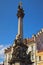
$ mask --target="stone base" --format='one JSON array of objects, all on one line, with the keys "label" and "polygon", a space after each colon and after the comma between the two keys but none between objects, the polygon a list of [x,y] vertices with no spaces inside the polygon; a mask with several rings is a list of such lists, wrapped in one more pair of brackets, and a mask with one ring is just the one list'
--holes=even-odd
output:
[{"label": "stone base", "polygon": [[21,63],[17,62],[13,65],[21,65],[19,64]]}]

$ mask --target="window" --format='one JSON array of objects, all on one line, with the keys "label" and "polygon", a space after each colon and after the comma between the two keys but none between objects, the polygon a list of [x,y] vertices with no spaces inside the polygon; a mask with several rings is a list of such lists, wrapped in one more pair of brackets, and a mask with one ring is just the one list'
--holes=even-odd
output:
[{"label": "window", "polygon": [[33,50],[33,46],[31,46],[32,48],[32,52]]},{"label": "window", "polygon": [[39,56],[39,61],[41,61],[41,56]]},{"label": "window", "polygon": [[32,60],[34,60],[34,55],[32,53]]}]

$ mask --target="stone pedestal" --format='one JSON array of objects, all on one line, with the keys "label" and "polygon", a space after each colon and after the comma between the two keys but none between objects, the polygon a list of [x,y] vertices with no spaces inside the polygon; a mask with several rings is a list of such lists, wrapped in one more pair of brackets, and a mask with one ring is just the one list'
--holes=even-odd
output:
[{"label": "stone pedestal", "polygon": [[16,62],[15,65],[20,65],[20,62]]}]

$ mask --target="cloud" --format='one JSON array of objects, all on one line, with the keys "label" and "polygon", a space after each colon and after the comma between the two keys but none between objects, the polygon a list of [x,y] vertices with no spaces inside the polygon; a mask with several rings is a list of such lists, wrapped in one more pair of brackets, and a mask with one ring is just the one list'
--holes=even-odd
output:
[{"label": "cloud", "polygon": [[5,46],[4,45],[0,45],[0,60],[1,62],[0,63],[2,63],[1,59],[5,60],[4,59],[5,55],[4,57],[4,51],[8,46],[9,48],[10,44]]},{"label": "cloud", "polygon": [[0,50],[3,46],[4,45],[0,45]]},{"label": "cloud", "polygon": [[0,64],[3,64],[3,62],[0,62]]}]

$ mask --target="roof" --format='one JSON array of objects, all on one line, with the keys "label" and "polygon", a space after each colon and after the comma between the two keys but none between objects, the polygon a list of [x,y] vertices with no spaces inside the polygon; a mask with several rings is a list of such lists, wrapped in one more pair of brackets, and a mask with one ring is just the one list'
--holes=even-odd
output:
[{"label": "roof", "polygon": [[27,41],[28,43],[33,42],[34,42],[34,38],[31,38],[27,39]]},{"label": "roof", "polygon": [[34,38],[27,38],[29,39],[24,39],[23,42],[28,44],[29,43],[34,42]]}]

